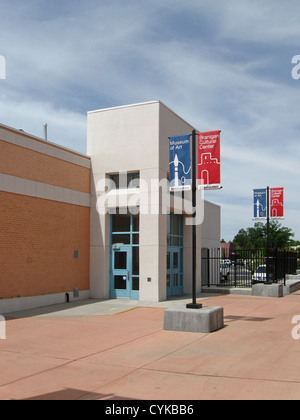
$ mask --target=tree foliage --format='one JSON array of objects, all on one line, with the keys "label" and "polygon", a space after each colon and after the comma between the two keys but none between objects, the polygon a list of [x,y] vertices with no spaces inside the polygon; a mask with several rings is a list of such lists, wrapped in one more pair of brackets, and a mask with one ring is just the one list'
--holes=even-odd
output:
[{"label": "tree foliage", "polygon": [[[250,227],[246,229],[240,229],[236,236],[234,237],[233,241],[236,245],[237,249],[263,248],[267,248],[267,224],[263,224],[262,222],[255,222],[254,227]],[[288,249],[291,243],[291,238],[294,237],[294,234],[290,228],[284,227],[276,220],[270,221],[269,232],[270,248],[284,249]]]}]

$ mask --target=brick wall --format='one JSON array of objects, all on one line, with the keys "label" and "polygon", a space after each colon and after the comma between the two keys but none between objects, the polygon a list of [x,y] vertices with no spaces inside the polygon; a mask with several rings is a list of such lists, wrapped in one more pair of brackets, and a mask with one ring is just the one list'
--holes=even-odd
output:
[{"label": "brick wall", "polygon": [[23,147],[0,140],[0,172],[35,181],[43,182],[49,184],[84,192],[90,193],[90,169],[76,165],[51,156],[48,156]]},{"label": "brick wall", "polygon": [[[86,205],[63,202],[58,200],[38,198],[27,194],[8,192],[0,183],[0,298],[4,299],[16,297],[25,297],[59,293],[71,291],[75,288],[82,290],[89,290],[90,208]],[[29,149],[26,145],[26,135],[16,133],[16,138],[24,147],[5,140],[0,136],[0,173],[27,180],[37,181],[46,185],[52,185],[80,192],[90,194],[90,170],[87,164],[81,165],[72,163],[72,152],[62,151],[67,154],[67,159],[58,158]],[[74,258],[73,250],[79,250],[79,258]]]},{"label": "brick wall", "polygon": [[[0,205],[1,211],[0,228],[0,298],[21,297],[72,291],[75,286],[81,290],[89,290],[89,208],[2,192],[0,192]],[[74,260],[73,253],[74,248],[79,250],[79,258]]]}]

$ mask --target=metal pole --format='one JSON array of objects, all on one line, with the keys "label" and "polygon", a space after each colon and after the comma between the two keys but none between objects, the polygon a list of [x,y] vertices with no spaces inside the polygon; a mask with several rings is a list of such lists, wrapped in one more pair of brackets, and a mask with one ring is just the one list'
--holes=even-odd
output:
[{"label": "metal pole", "polygon": [[47,128],[47,123],[45,123],[43,127],[44,127],[44,138],[47,142],[48,139]]},{"label": "metal pole", "polygon": [[196,130],[193,130],[192,135],[192,204],[194,212],[193,214],[194,222],[192,226],[192,282],[193,300],[191,304],[187,304],[186,307],[192,309],[198,309],[202,308],[202,304],[197,304],[196,299],[196,265],[197,251],[196,247],[197,243],[196,232],[196,192],[197,188],[196,181]]},{"label": "metal pole", "polygon": [[270,241],[270,208],[269,189],[269,185],[267,188],[267,253],[266,258],[267,256],[266,267],[266,282],[269,283],[270,276],[269,263],[269,259]]}]

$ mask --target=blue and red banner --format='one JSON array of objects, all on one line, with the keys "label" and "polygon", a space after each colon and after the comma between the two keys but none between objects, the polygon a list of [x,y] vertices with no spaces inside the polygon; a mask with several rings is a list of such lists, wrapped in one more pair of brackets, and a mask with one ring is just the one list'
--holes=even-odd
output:
[{"label": "blue and red banner", "polygon": [[[254,220],[261,219],[265,219],[269,216],[270,219],[283,219],[284,213],[284,205],[283,194],[284,190],[281,186],[281,188],[269,188],[269,198],[268,195],[268,188],[261,189],[257,189],[253,190],[254,192],[254,199],[253,203],[254,211]],[[268,207],[268,200],[269,202],[269,210]]]}]

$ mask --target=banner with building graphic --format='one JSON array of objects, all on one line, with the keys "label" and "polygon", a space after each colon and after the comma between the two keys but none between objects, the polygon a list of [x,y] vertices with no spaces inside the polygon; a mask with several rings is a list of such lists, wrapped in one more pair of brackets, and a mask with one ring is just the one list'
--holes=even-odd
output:
[{"label": "banner with building graphic", "polygon": [[204,132],[198,133],[198,183],[206,188],[220,188],[221,177],[220,174],[220,135],[221,131],[216,131]]},{"label": "banner with building graphic", "polygon": [[169,137],[169,161],[170,183],[170,191],[191,190],[191,157],[190,134],[182,135]]},{"label": "banner with building graphic", "polygon": [[270,188],[270,218],[275,219],[283,219],[284,215],[284,189],[282,188]]},{"label": "banner with building graphic", "polygon": [[253,202],[254,216],[254,220],[265,219],[267,218],[267,190],[268,189],[265,188],[261,189],[254,189],[253,192]]}]

